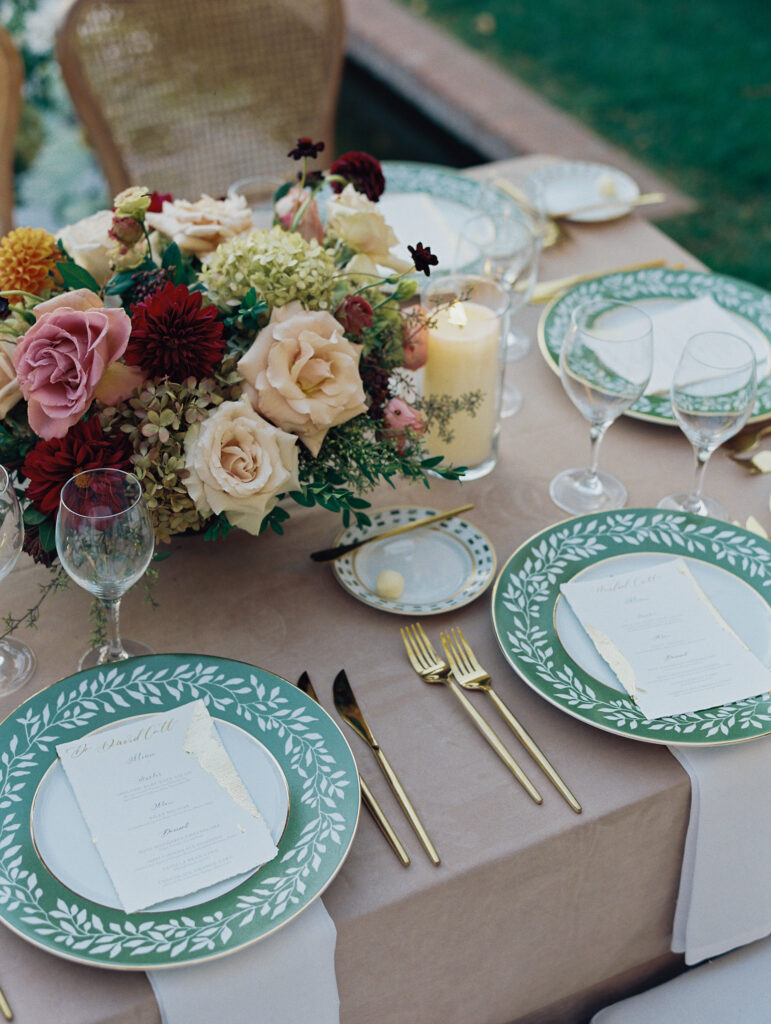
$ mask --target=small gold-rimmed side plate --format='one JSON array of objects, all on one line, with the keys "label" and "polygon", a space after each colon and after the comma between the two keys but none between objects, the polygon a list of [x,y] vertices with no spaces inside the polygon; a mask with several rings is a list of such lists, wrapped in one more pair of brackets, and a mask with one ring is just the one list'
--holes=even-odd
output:
[{"label": "small gold-rimmed side plate", "polygon": [[[470,603],[483,593],[492,582],[496,571],[496,556],[491,541],[466,519],[454,517],[405,534],[369,544],[333,562],[333,570],[340,584],[357,599],[371,606],[390,613],[421,616],[444,613]],[[423,518],[439,510],[413,506],[379,509],[370,515],[372,525],[366,528],[350,527],[335,538],[335,544],[343,544]],[[398,598],[388,599],[378,594],[377,579],[384,570],[396,571],[404,579],[404,589]]]}]

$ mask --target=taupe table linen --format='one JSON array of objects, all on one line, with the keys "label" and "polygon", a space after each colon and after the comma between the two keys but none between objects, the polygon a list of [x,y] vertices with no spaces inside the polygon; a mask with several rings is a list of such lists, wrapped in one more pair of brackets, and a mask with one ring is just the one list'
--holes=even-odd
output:
[{"label": "taupe table linen", "polygon": [[[307,668],[322,702],[334,717],[330,684],[343,667],[443,858],[439,869],[429,863],[362,744],[350,743],[362,770],[412,855],[412,865],[404,870],[369,816],[363,814],[350,856],[322,898],[338,929],[336,964],[343,1024],[561,1024],[585,1019],[598,1008],[677,972],[683,960],[669,951],[689,805],[689,778],[666,748],[612,736],[571,718],[539,698],[512,672],[497,646],[491,622],[490,592],[459,611],[423,620],[434,641],[440,628],[458,624],[512,708],[581,801],[585,812],[577,817],[534,766],[530,774],[544,795],[543,807],[534,804],[491,751],[448,691],[419,682],[407,662],[397,629],[407,621],[361,604],[339,587],[329,566],[312,563],[309,552],[330,545],[340,524],[322,510],[296,510],[282,538],[269,533],[257,539],[237,530],[215,544],[187,537],[172,543],[173,556],[159,565],[158,609],[149,608],[139,585],[123,600],[122,631],[162,652],[202,653],[244,660],[294,681]],[[413,504],[446,509],[467,500],[476,504],[468,518],[492,540],[500,563],[535,532],[566,517],[548,498],[548,482],[560,469],[587,464],[589,430],[535,347],[515,368],[524,397],[523,410],[503,423],[499,462],[493,474],[474,483],[382,488],[373,497],[374,505]],[[40,951],[3,927],[0,931],[0,980],[21,1024],[159,1024],[159,1014],[144,974],[83,967]],[[604,443],[601,464],[626,482],[630,506],[654,506],[660,497],[691,484],[692,448],[677,429],[623,418],[612,426]],[[640,217],[628,217],[612,223],[569,227],[569,239],[544,255],[541,278],[659,258],[697,269],[700,264]],[[35,690],[73,672],[88,641],[89,596],[74,585],[44,602],[39,629],[20,634],[38,654],[38,672],[26,690],[0,701],[3,718]],[[741,522],[751,513],[768,521],[768,478],[751,476],[719,452],[708,467],[707,488]],[[46,573],[25,558],[0,587],[0,611],[22,611],[33,604]],[[487,166],[474,174],[522,176],[533,164],[529,158]],[[517,743],[480,693],[476,703],[518,757]],[[534,334],[541,308],[527,308],[517,320]]]}]

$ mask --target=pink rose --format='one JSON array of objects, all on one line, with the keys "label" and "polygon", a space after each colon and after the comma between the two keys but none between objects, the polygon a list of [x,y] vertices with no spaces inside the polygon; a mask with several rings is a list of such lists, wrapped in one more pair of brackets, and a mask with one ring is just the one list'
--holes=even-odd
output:
[{"label": "pink rose", "polygon": [[[309,189],[300,189],[300,185],[294,185],[275,203],[275,212],[281,224],[289,231],[292,227],[292,223],[299,209],[309,198],[311,193]],[[307,241],[315,240],[322,243],[324,235],[324,229],[315,199],[310,199],[298,223],[294,229]]]},{"label": "pink rose", "polygon": [[255,409],[277,426],[298,436],[314,456],[318,454],[327,431],[366,411],[365,397],[358,367],[362,348],[344,338],[342,325],[327,311],[305,311],[298,300],[273,310],[269,324],[260,331],[251,347],[238,363],[238,368],[244,379],[244,392]]},{"label": "pink rose", "polygon": [[35,433],[45,440],[63,437],[88,409],[109,366],[121,357],[127,345],[131,329],[131,320],[122,309],[89,308],[77,309],[67,306],[59,306],[43,313],[20,340],[14,352],[13,359],[21,392],[28,405],[28,421]]},{"label": "pink rose", "polygon": [[402,399],[398,398],[391,398],[383,409],[383,420],[386,428],[383,433],[396,444],[398,452],[403,454],[411,437],[422,435],[426,429],[426,424],[422,415]]}]

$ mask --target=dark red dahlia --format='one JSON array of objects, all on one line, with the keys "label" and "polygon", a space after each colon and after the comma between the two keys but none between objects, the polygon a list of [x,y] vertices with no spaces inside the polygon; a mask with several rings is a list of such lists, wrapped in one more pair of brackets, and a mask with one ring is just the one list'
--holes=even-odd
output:
[{"label": "dark red dahlia", "polygon": [[[380,161],[365,152],[351,151],[342,155],[333,162],[330,168],[330,173],[333,177],[330,181],[331,187],[338,194],[347,183],[353,184],[356,190],[363,193],[371,200],[376,202],[383,193],[385,188],[385,182]],[[341,178],[343,181],[335,181],[334,178]]]},{"label": "dark red dahlia", "polygon": [[99,468],[113,468],[130,470],[133,451],[127,436],[123,434],[105,435],[98,418],[75,423],[63,438],[39,441],[27,454],[21,469],[22,474],[30,481],[26,493],[35,508],[47,515],[55,514],[58,508],[61,489],[70,477],[83,470]]},{"label": "dark red dahlia", "polygon": [[364,329],[372,326],[374,322],[373,310],[369,302],[360,295],[348,295],[340,304],[335,312],[335,316],[344,328],[345,332],[360,338]]},{"label": "dark red dahlia", "polygon": [[23,551],[32,557],[34,562],[49,567],[53,564],[57,554],[55,550],[46,551],[41,544],[39,534],[39,526],[36,525],[32,526],[26,526],[23,539]]},{"label": "dark red dahlia", "polygon": [[128,364],[140,366],[148,378],[167,377],[173,381],[181,381],[191,376],[199,379],[211,376],[221,358],[225,345],[223,325],[217,318],[217,309],[213,306],[202,307],[202,293],[189,291],[185,285],[176,286],[170,282],[132,309],[132,332],[123,357]]},{"label": "dark red dahlia", "polygon": [[432,253],[429,246],[423,246],[421,242],[417,242],[417,246],[408,245],[408,249],[413,260],[416,271],[423,271],[426,276],[430,276],[430,267],[438,264],[438,257]]},{"label": "dark red dahlia", "polygon": [[149,206],[147,212],[158,213],[162,212],[162,209],[164,201],[173,202],[173,195],[169,193],[163,194],[153,190],[151,194],[151,201]]},{"label": "dark red dahlia", "polygon": [[289,151],[288,156],[296,160],[307,158],[315,159],[325,148],[325,143],[321,141],[314,143],[310,137],[302,137],[297,139],[297,144],[293,149]]}]

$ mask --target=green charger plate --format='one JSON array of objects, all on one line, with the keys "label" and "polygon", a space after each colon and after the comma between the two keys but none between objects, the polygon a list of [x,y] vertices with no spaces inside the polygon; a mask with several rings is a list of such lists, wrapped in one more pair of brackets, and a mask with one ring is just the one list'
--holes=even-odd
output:
[{"label": "green charger plate", "polygon": [[[358,774],[351,750],[337,725],[319,705],[289,683],[267,671],[239,662],[195,655],[155,655],[84,671],[59,681],[25,701],[0,726],[0,920],[26,940],[54,954],[94,966],[137,970],[189,964],[226,955],[269,935],[303,911],[325,890],[345,860],[356,830],[360,804]],[[49,873],[34,844],[30,825],[33,799],[44,776],[57,759],[56,746],[128,718],[166,710],[202,698],[212,716],[251,734],[273,754],[287,780],[290,800],[289,816],[277,857],[228,892],[208,902],[173,911],[128,913],[86,899]]]},{"label": "green charger plate", "polygon": [[492,616],[497,639],[507,660],[528,685],[562,711],[590,725],[627,738],[656,743],[703,746],[751,740],[771,733],[771,695],[767,692],[756,697],[688,714],[648,720],[614,679],[560,594],[560,585],[587,571],[603,576],[634,570],[663,559],[683,557],[695,578],[726,621],[767,666],[771,665],[771,543],[746,530],[713,519],[653,509],[629,509],[581,516],[552,526],[534,536],[508,558],[496,581],[492,598]]},{"label": "green charger plate", "polygon": [[[606,274],[574,286],[552,301],[543,312],[538,327],[539,346],[548,365],[559,375],[559,355],[569,324],[572,311],[584,301],[601,296],[611,300],[629,301],[650,313],[671,308],[681,302],[710,295],[718,305],[739,319],[748,332],[762,335],[769,347],[769,361],[766,368],[771,364],[771,293],[751,284],[720,274],[658,268],[649,268],[643,270]],[[676,425],[668,394],[643,395],[625,414],[635,418],[670,425]],[[771,417],[771,374],[767,370],[765,376],[759,380],[755,410],[749,422],[758,422]]]}]

